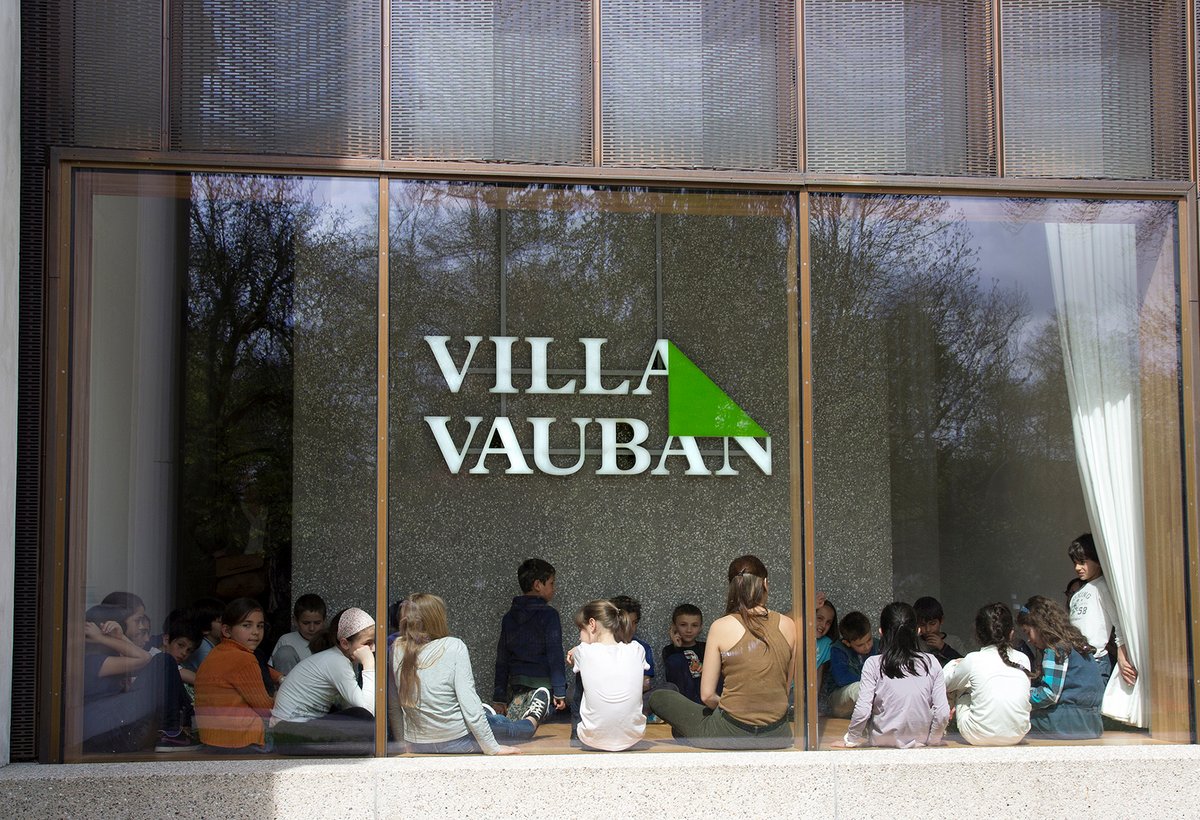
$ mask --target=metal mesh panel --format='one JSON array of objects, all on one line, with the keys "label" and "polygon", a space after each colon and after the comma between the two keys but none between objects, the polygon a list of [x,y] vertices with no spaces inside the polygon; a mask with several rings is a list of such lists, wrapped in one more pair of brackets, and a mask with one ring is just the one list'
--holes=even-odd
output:
[{"label": "metal mesh panel", "polygon": [[1093,177],[1136,179],[1186,179],[1188,175],[1186,136],[1186,12],[1183,0],[1006,0],[1002,5],[1006,171],[1012,176]]},{"label": "metal mesh panel", "polygon": [[17,479],[16,494],[11,759],[30,760],[37,756],[39,564],[39,500],[41,476],[41,402],[45,193],[48,146],[71,143],[70,73],[58,69],[69,58],[73,18],[70,7],[52,0],[22,3],[20,241],[19,281]]},{"label": "metal mesh panel", "polygon": [[334,4],[297,1],[252,3],[241,0],[179,0],[173,7],[172,147],[185,150],[337,156],[379,156],[381,128],[381,8],[377,0],[347,0]]},{"label": "metal mesh panel", "polygon": [[110,0],[106,2],[72,2],[74,13],[72,66],[74,118],[74,144],[82,146],[155,149],[160,148],[162,68],[162,20],[160,3],[148,3],[143,0]]},{"label": "metal mesh panel", "polygon": [[603,155],[605,165],[762,169],[796,168],[795,4],[770,0],[605,0],[602,5],[601,28]]},{"label": "metal mesh panel", "polygon": [[591,7],[587,0],[391,0],[391,50],[392,158],[402,159],[507,161],[553,164],[584,164],[590,162],[592,147]]},{"label": "metal mesh panel", "polygon": [[987,0],[808,0],[805,5],[805,65],[808,168],[812,171],[946,175],[988,175],[996,173],[994,83],[990,62],[991,14]]}]

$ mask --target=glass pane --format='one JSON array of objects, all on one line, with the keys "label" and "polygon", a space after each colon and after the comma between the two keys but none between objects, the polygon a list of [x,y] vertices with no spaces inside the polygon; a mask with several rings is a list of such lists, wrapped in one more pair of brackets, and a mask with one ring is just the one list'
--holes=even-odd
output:
[{"label": "glass pane", "polygon": [[[864,635],[861,612],[874,630],[890,600],[913,603],[940,661],[996,643],[991,632],[977,633],[977,613],[988,603],[1018,621],[1016,642],[1025,644],[1036,678],[1047,650],[1048,612],[1082,629],[1094,658],[1076,664],[1081,727],[1065,727],[1067,710],[1032,697],[1032,737],[1090,736],[1148,728],[1156,739],[1186,739],[1186,715],[1172,714],[1171,700],[1186,689],[1185,648],[1173,658],[1156,645],[1184,646],[1175,202],[1085,202],[988,198],[814,195],[811,201],[816,581],[842,616],[840,639],[830,647],[847,662],[824,669],[822,738],[827,742],[845,733],[854,675],[863,655],[845,647]],[[969,696],[946,667],[958,710],[956,741],[985,742],[979,723],[971,724]],[[1081,569],[1068,556],[1068,546],[1084,532],[1095,535],[1097,566]],[[1112,659],[1126,656],[1141,675],[1136,686],[1122,686],[1120,670],[1102,683]],[[1078,569],[1090,583],[1072,599],[1063,593]],[[1104,595],[1110,622],[1094,624],[1096,598]],[[1051,642],[1063,657],[1082,639]],[[1007,686],[1028,686],[1021,674]],[[1118,647],[1108,641],[1115,624]]]},{"label": "glass pane", "polygon": [[[726,570],[733,557],[753,549],[768,566],[772,609],[789,610],[791,562],[787,394],[787,287],[795,257],[793,200],[783,196],[394,182],[391,188],[391,363],[389,453],[389,586],[393,600],[427,592],[443,598],[449,621],[432,639],[462,639],[480,701],[496,703],[519,723],[526,694],[541,685],[570,702],[580,691],[561,658],[578,641],[574,615],[587,601],[626,594],[640,602],[639,636],[654,667],[645,677],[655,689],[667,683],[662,656],[676,605],[694,603],[708,623],[725,613]],[[522,742],[535,749],[569,749],[572,707],[554,711],[533,735],[498,720],[478,737],[468,723],[479,708],[471,697],[448,706],[464,745],[435,746],[423,723],[431,706],[410,696],[401,710],[393,692],[393,729],[423,753]],[[639,390],[658,340],[667,340],[694,364],[698,379],[716,385],[767,434],[741,442],[677,417],[688,400],[683,363],[659,364]],[[554,589],[519,585],[518,567],[533,557],[554,567]],[[546,650],[536,662],[510,626],[527,616],[555,633],[528,638]],[[669,743],[670,727],[650,725],[640,744]],[[392,647],[393,663],[404,669],[403,641]],[[713,409],[695,399],[697,418]],[[422,687],[432,683],[421,666]]]},{"label": "glass pane", "polygon": [[[80,560],[69,661],[68,754],[117,755],[205,748],[211,752],[371,753],[374,694],[369,672],[357,675],[345,642],[323,652],[307,639],[346,606],[373,610],[377,198],[376,181],[218,175],[80,174],[76,175],[76,320],[83,332],[74,348],[85,402],[76,428],[85,480],[73,499],[82,526],[76,534]],[[320,596],[295,614],[292,603],[304,594]],[[373,635],[374,616],[367,616],[357,640]]]}]

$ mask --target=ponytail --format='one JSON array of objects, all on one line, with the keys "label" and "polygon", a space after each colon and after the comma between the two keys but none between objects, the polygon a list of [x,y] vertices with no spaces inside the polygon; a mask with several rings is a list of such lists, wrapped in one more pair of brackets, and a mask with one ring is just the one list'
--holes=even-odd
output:
[{"label": "ponytail", "polygon": [[[928,672],[928,660],[921,650],[917,628],[915,611],[911,605],[901,602],[893,602],[883,609],[880,616],[881,642],[881,670],[887,678],[901,678],[911,675],[924,674]],[[917,666],[918,661],[922,666],[922,670],[918,673]]]},{"label": "ponytail", "polygon": [[577,612],[575,618],[575,625],[581,630],[585,629],[590,620],[594,620],[605,630],[611,633],[616,641],[620,643],[629,643],[632,639],[635,629],[634,614],[620,608],[611,600],[597,599],[584,604]]},{"label": "ponytail", "polygon": [[[766,612],[767,588],[766,584],[768,572],[761,560],[752,555],[744,555],[731,562],[728,572],[728,580],[726,614],[736,614],[750,633],[764,644],[768,644],[765,625],[767,618]],[[765,612],[755,612],[760,606]]]}]

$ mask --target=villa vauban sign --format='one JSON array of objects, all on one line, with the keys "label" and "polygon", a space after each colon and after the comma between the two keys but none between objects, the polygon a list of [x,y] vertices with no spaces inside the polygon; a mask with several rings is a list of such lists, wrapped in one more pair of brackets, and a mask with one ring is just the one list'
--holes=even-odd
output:
[{"label": "villa vauban sign", "polygon": [[[611,418],[573,417],[566,421],[551,417],[529,417],[521,424],[501,415],[486,422],[483,416],[465,416],[465,435],[454,438],[451,416],[424,416],[449,471],[453,474],[485,475],[500,472],[511,475],[540,473],[567,477],[589,466],[596,475],[627,476],[648,472],[652,475],[735,476],[740,473],[730,462],[731,445],[741,450],[758,470],[769,476],[772,471],[771,437],[670,340],[657,339],[636,388],[629,379],[605,386],[602,380],[601,355],[606,338],[580,338],[585,360],[584,378],[562,378],[550,384],[548,353],[553,337],[488,337],[495,354],[495,379],[488,392],[495,394],[621,396],[644,397],[665,386],[668,400],[667,430],[656,455],[648,446],[652,425],[631,413],[629,417]],[[459,393],[483,336],[465,336],[466,353],[459,362],[450,351],[450,336],[424,336],[449,393]],[[551,426],[572,423],[577,429],[578,448],[573,458],[559,450],[551,460]],[[530,384],[520,389],[513,384],[513,351],[517,344],[529,345]],[[697,439],[721,439],[721,463],[706,462]],[[598,427],[601,444],[597,458],[590,458],[584,443],[590,426]]]}]

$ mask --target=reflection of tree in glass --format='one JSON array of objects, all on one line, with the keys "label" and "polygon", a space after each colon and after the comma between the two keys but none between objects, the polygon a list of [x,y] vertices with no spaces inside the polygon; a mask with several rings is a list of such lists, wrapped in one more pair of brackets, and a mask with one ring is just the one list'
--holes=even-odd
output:
[{"label": "reflection of tree in glass", "polygon": [[[333,435],[322,433],[319,470],[332,485],[363,472],[368,486],[373,469],[374,277],[374,238],[351,230],[344,215],[314,203],[312,187],[299,178],[193,176],[185,305],[183,471],[181,493],[181,585],[191,594],[212,593],[213,557],[262,551],[275,580],[272,591],[285,604],[293,535],[292,507],[296,471],[318,472],[293,463],[308,447],[293,447],[294,437],[308,435],[295,427],[298,404],[304,402],[307,428],[336,430],[339,447],[328,447]],[[297,362],[302,360],[304,384],[298,383]]]},{"label": "reflection of tree in glass", "polygon": [[[981,281],[971,234],[948,199],[912,196],[811,197],[814,412],[815,468],[850,486],[876,487],[875,494],[861,494],[868,508],[837,512],[839,501],[829,495],[822,501],[835,521],[871,517],[884,523],[884,531],[862,531],[862,523],[846,524],[848,538],[883,537],[893,545],[893,593],[905,597],[942,593],[951,605],[960,590],[972,599],[962,601],[957,617],[968,618],[974,597],[998,583],[1018,585],[1008,566],[1015,547],[1056,531],[1081,503],[1075,491],[1062,503],[1075,471],[1060,348],[1053,323],[1031,328],[1026,298],[1019,288]],[[1011,585],[986,594],[1008,597]]]}]

